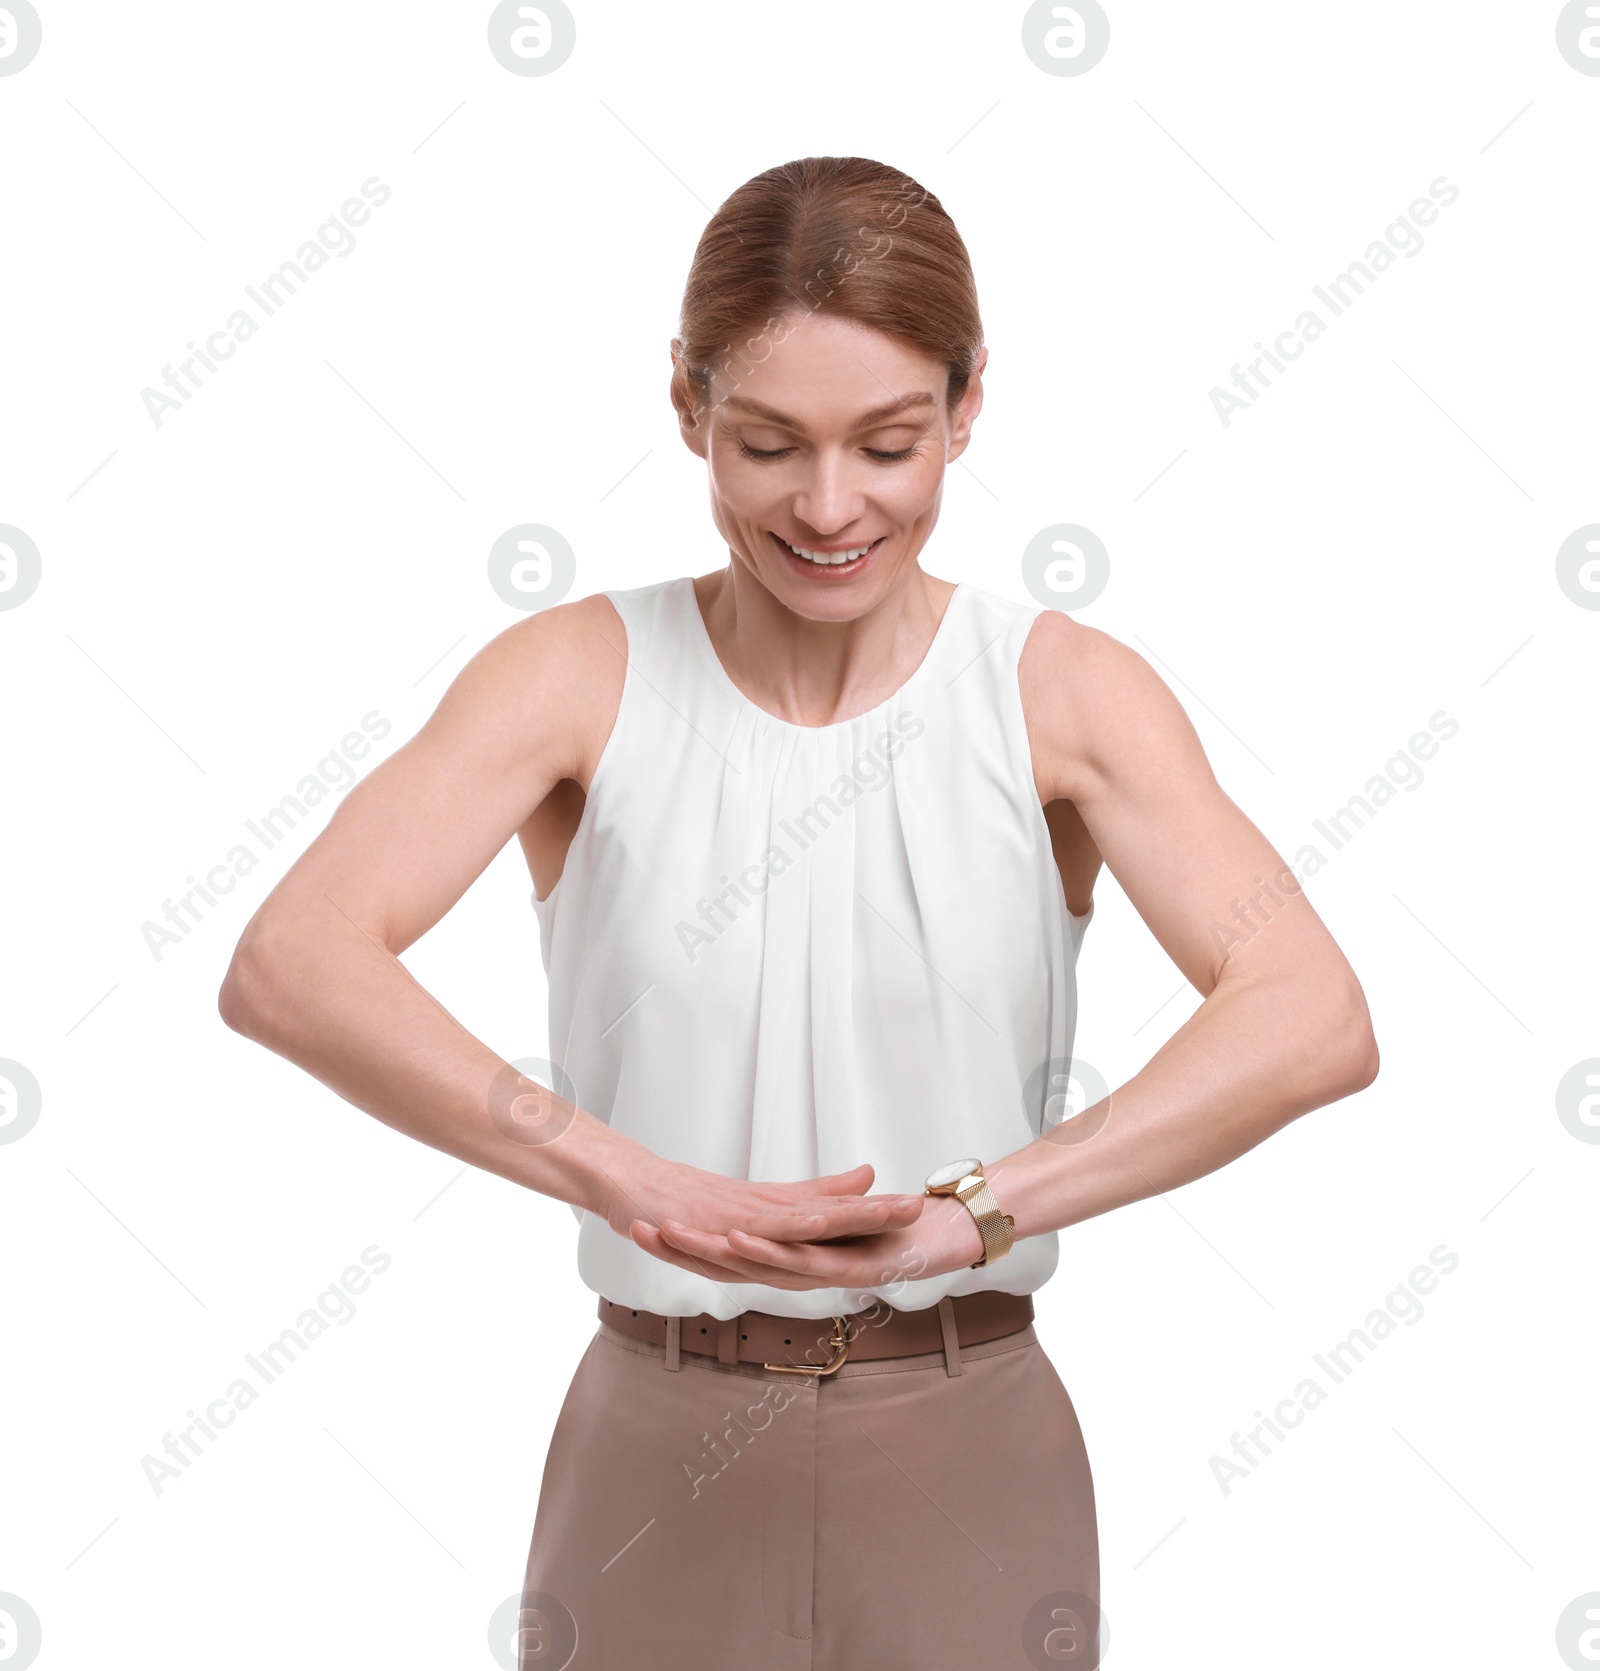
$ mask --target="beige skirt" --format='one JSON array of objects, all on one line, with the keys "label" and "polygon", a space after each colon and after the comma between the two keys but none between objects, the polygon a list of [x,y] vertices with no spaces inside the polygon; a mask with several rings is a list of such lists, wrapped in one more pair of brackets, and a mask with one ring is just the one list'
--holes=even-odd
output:
[{"label": "beige skirt", "polygon": [[829,1377],[781,1374],[684,1350],[677,1373],[668,1372],[665,1350],[601,1324],[578,1367],[551,1437],[526,1572],[517,1647],[519,1671],[864,1671],[970,1671],[975,1665],[1097,1668],[1103,1648],[1095,1507],[1088,1456],[1072,1402],[1032,1328],[959,1350],[952,1365],[943,1352],[847,1363]]}]

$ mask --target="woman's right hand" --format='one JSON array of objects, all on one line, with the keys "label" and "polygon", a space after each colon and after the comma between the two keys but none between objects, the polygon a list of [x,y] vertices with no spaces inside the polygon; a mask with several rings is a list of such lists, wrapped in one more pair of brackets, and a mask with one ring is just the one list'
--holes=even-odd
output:
[{"label": "woman's right hand", "polygon": [[[733,1178],[642,1152],[627,1167],[612,1171],[604,1215],[611,1228],[658,1257],[684,1258],[660,1238],[659,1227],[668,1221],[719,1234],[738,1229],[776,1241],[821,1241],[874,1234],[907,1226],[919,1218],[925,1198],[921,1194],[866,1194],[875,1174],[867,1162],[842,1173],[791,1182],[764,1182]],[[704,1274],[721,1281],[749,1282],[742,1274],[708,1264]]]}]

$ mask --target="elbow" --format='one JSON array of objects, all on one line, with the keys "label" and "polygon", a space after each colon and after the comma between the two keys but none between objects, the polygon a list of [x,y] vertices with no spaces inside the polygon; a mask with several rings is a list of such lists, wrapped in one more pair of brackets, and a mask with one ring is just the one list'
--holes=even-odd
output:
[{"label": "elbow", "polygon": [[1339,1001],[1331,1007],[1335,1018],[1332,1039],[1327,1051],[1332,1094],[1330,1101],[1356,1094],[1371,1085],[1377,1077],[1380,1065],[1379,1050],[1364,995],[1353,975]]},{"label": "elbow", "polygon": [[1380,1065],[1378,1046],[1369,1023],[1347,1043],[1347,1068],[1341,1095],[1349,1096],[1367,1088],[1376,1080]]},{"label": "elbow", "polygon": [[217,997],[218,1014],[225,1025],[243,1036],[260,1040],[266,1028],[266,1019],[273,1006],[272,996],[277,986],[275,975],[276,963],[269,940],[254,922],[248,926],[236,947]]}]

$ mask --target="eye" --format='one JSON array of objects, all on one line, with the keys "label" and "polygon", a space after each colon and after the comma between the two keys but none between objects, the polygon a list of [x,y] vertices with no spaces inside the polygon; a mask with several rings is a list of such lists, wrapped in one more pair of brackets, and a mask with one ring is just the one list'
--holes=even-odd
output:
[{"label": "eye", "polygon": [[[902,462],[921,454],[920,444],[913,444],[899,450],[863,449],[867,456],[877,462],[886,464]],[[754,449],[740,437],[738,444],[739,455],[750,459],[771,461],[784,457],[795,450],[791,447],[772,449]]]}]

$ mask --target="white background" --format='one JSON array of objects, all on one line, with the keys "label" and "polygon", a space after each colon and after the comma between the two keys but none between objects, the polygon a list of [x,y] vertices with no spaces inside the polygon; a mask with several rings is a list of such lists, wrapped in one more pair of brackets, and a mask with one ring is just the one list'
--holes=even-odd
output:
[{"label": "white background", "polygon": [[[518,617],[487,584],[487,549],[513,523],[553,524],[578,553],[577,595],[721,566],[700,464],[681,446],[665,392],[680,283],[709,212],[749,174],[803,154],[865,154],[904,168],[942,199],[972,250],[991,353],[985,408],[923,563],[1025,602],[1019,555],[1046,524],[1084,523],[1109,547],[1111,583],[1081,617],[1146,653],[1186,705],[1224,786],[1290,859],[1309,840],[1331,856],[1308,890],[1366,986],[1384,1065],[1369,1091],[1304,1118],[1218,1175],[1066,1231],[1038,1327],[1080,1413],[1096,1478],[1112,1667],[1557,1667],[1556,1618],[1600,1581],[1596,1533],[1594,1199],[1600,1153],[1556,1117],[1560,1077],[1599,1051],[1594,947],[1596,613],[1557,587],[1556,548],[1599,514],[1594,314],[1600,81],[1563,61],[1553,4],[1113,4],[1106,57],[1082,76],[1046,75],[1021,49],[1022,5],[577,5],[577,50],[549,76],[512,75],[487,50],[488,6],[40,4],[43,49],[0,87],[0,518],[38,543],[43,582],[0,626],[4,799],[0,1056],[23,1062],[44,1089],[36,1128],[1,1149],[0,1583],[42,1619],[41,1667],[489,1666],[488,1617],[520,1584],[550,1426],[594,1324],[569,1210],[403,1138],[219,1023],[214,996],[247,917],[327,817],[333,796],[158,961],[140,931],[373,710],[411,736],[471,652]],[[544,989],[526,871],[514,842],[405,962],[466,1026],[508,1058],[545,1054]],[[1199,1002],[1105,874],[1081,963],[1080,1053],[1115,1085],[1133,1074]],[[140,1466],[374,1243],[393,1259],[358,1305],[159,1495]],[[140,398],[374,174],[393,191],[358,236],[157,428]],[[1223,427],[1208,397],[1443,175],[1460,197],[1254,406]],[[1443,1243],[1460,1266],[1271,1456],[1224,1494],[1211,1464]],[[1441,709],[1460,723],[1425,771],[1337,853],[1314,832]]]}]

